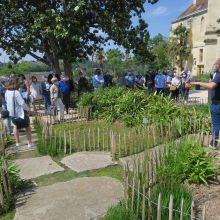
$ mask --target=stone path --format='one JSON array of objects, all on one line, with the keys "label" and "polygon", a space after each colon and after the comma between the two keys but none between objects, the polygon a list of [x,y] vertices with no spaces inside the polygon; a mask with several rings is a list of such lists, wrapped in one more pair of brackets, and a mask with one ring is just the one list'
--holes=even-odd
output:
[{"label": "stone path", "polygon": [[20,169],[21,170],[20,175],[22,179],[30,179],[38,177],[43,175],[47,175],[55,172],[62,171],[65,169],[63,168],[58,165],[52,160],[50,156],[44,156],[42,157],[31,158],[25,159],[19,159],[14,161],[18,166]]},{"label": "stone path", "polygon": [[112,161],[112,159],[110,153],[94,152],[78,152],[63,158],[61,161],[61,163],[62,163],[71,169],[77,172],[81,172],[89,170],[93,170],[107,167],[108,166],[116,164]]},{"label": "stone path", "polygon": [[27,192],[18,199],[16,207],[16,214],[14,220],[84,220],[92,220],[98,219],[106,213],[109,208],[119,202],[123,195],[123,186],[119,181],[109,177],[86,177],[72,180],[67,182],[59,183],[54,184],[46,187],[42,187],[31,192]]}]

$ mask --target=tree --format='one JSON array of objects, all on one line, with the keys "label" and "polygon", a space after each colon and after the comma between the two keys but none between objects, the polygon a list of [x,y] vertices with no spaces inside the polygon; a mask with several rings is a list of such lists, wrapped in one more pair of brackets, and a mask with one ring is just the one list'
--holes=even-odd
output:
[{"label": "tree", "polygon": [[155,69],[161,69],[169,66],[170,64],[169,56],[167,55],[168,47],[168,40],[161,34],[159,34],[150,40],[150,48],[154,57],[154,61],[152,63]]},{"label": "tree", "polygon": [[110,49],[106,52],[108,65],[109,65],[114,74],[116,74],[117,71],[119,71],[121,65],[122,68],[122,60],[124,56],[122,52],[118,49]]},{"label": "tree", "polygon": [[188,58],[191,52],[191,49],[189,45],[189,38],[190,30],[189,30],[184,26],[181,23],[173,32],[173,37],[170,38],[170,53],[174,55],[180,69],[183,69],[184,63]]},{"label": "tree", "polygon": [[[141,19],[141,15],[144,11],[144,5],[147,1],[152,4],[159,0],[147,0],[139,1],[133,0],[129,1],[125,0],[116,0],[112,1],[96,0],[92,1],[88,0],[21,0],[1,0],[0,5],[0,46],[9,54],[11,59],[16,63],[20,59],[28,54],[40,61],[50,66],[54,72],[61,73],[59,60],[63,60],[64,70],[67,75],[71,75],[72,67],[72,63],[92,55],[93,51],[99,51],[111,38],[116,44],[124,46],[127,50],[131,51],[135,54],[147,54],[143,45],[146,41],[146,36],[148,37],[147,25],[145,21]],[[139,17],[139,22],[135,27],[132,23],[132,17]]]},{"label": "tree", "polygon": [[96,54],[96,61],[98,62],[101,69],[102,71],[104,68],[105,55],[104,50],[99,50]]}]

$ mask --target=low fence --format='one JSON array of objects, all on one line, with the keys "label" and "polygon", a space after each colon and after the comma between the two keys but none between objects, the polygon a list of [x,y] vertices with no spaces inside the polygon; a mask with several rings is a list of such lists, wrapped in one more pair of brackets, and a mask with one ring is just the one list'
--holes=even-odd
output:
[{"label": "low fence", "polygon": [[[204,206],[201,212],[201,218],[196,217],[195,201],[192,201],[190,207],[187,207],[185,204],[186,198],[182,197],[179,203],[176,204],[174,195],[169,195],[169,202],[167,206],[163,206],[163,197],[161,192],[155,195],[154,193],[154,189],[161,181],[158,177],[157,172],[160,167],[163,166],[164,161],[164,157],[170,148],[166,145],[161,145],[150,150],[141,155],[137,155],[131,160],[127,161],[124,165],[124,184],[125,188],[124,192],[125,204],[126,208],[133,211],[139,218],[143,220],[148,219],[153,219],[158,220],[167,219],[171,220],[175,219],[186,220],[184,219],[195,220],[207,220],[209,219],[206,213],[206,207]],[[194,135],[189,138],[198,140],[202,145],[207,144],[212,137],[201,133],[200,135]],[[172,143],[174,144],[181,143],[181,138]],[[184,212],[187,208],[188,213]],[[157,199],[155,200],[156,195]]]}]

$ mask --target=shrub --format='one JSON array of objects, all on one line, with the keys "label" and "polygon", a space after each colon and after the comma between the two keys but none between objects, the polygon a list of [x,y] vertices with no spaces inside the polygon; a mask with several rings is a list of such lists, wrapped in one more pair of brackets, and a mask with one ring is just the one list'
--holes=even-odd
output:
[{"label": "shrub", "polygon": [[[92,93],[86,93],[82,95],[78,104],[80,106],[84,106],[93,105],[93,113],[94,117],[99,119],[103,119],[109,122],[113,122],[117,120],[122,121],[128,126],[138,126],[143,124],[143,118],[148,118],[152,122],[158,122],[165,123],[179,119],[180,123],[179,131],[186,133],[198,132],[202,129],[200,125],[201,125],[204,120],[209,121],[206,112],[200,111],[192,107],[184,108],[175,104],[171,99],[162,95],[149,94],[148,95],[146,91],[133,89],[133,90],[122,87],[116,87],[108,89],[110,88],[101,89]],[[210,130],[210,123],[205,122],[202,130]],[[194,123],[191,123],[192,120],[197,121],[197,127],[195,127]]]},{"label": "shrub", "polygon": [[178,183],[185,182],[183,181],[187,180],[192,183],[196,183],[198,184],[202,183],[206,184],[211,179],[218,173],[218,171],[213,164],[213,159],[206,156],[204,149],[198,141],[194,140],[187,140],[169,147],[169,151],[164,157],[164,161],[163,165],[159,168],[158,173],[158,179],[165,182],[168,180]]}]

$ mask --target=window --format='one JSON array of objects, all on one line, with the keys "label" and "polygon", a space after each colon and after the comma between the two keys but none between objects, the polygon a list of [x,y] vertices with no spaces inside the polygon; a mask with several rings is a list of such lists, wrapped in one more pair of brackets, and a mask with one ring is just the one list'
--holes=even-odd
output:
[{"label": "window", "polygon": [[203,33],[205,32],[205,19],[203,16],[201,19],[200,28],[200,32]]},{"label": "window", "polygon": [[200,49],[199,52],[199,62],[202,63],[203,61],[203,49]]}]

